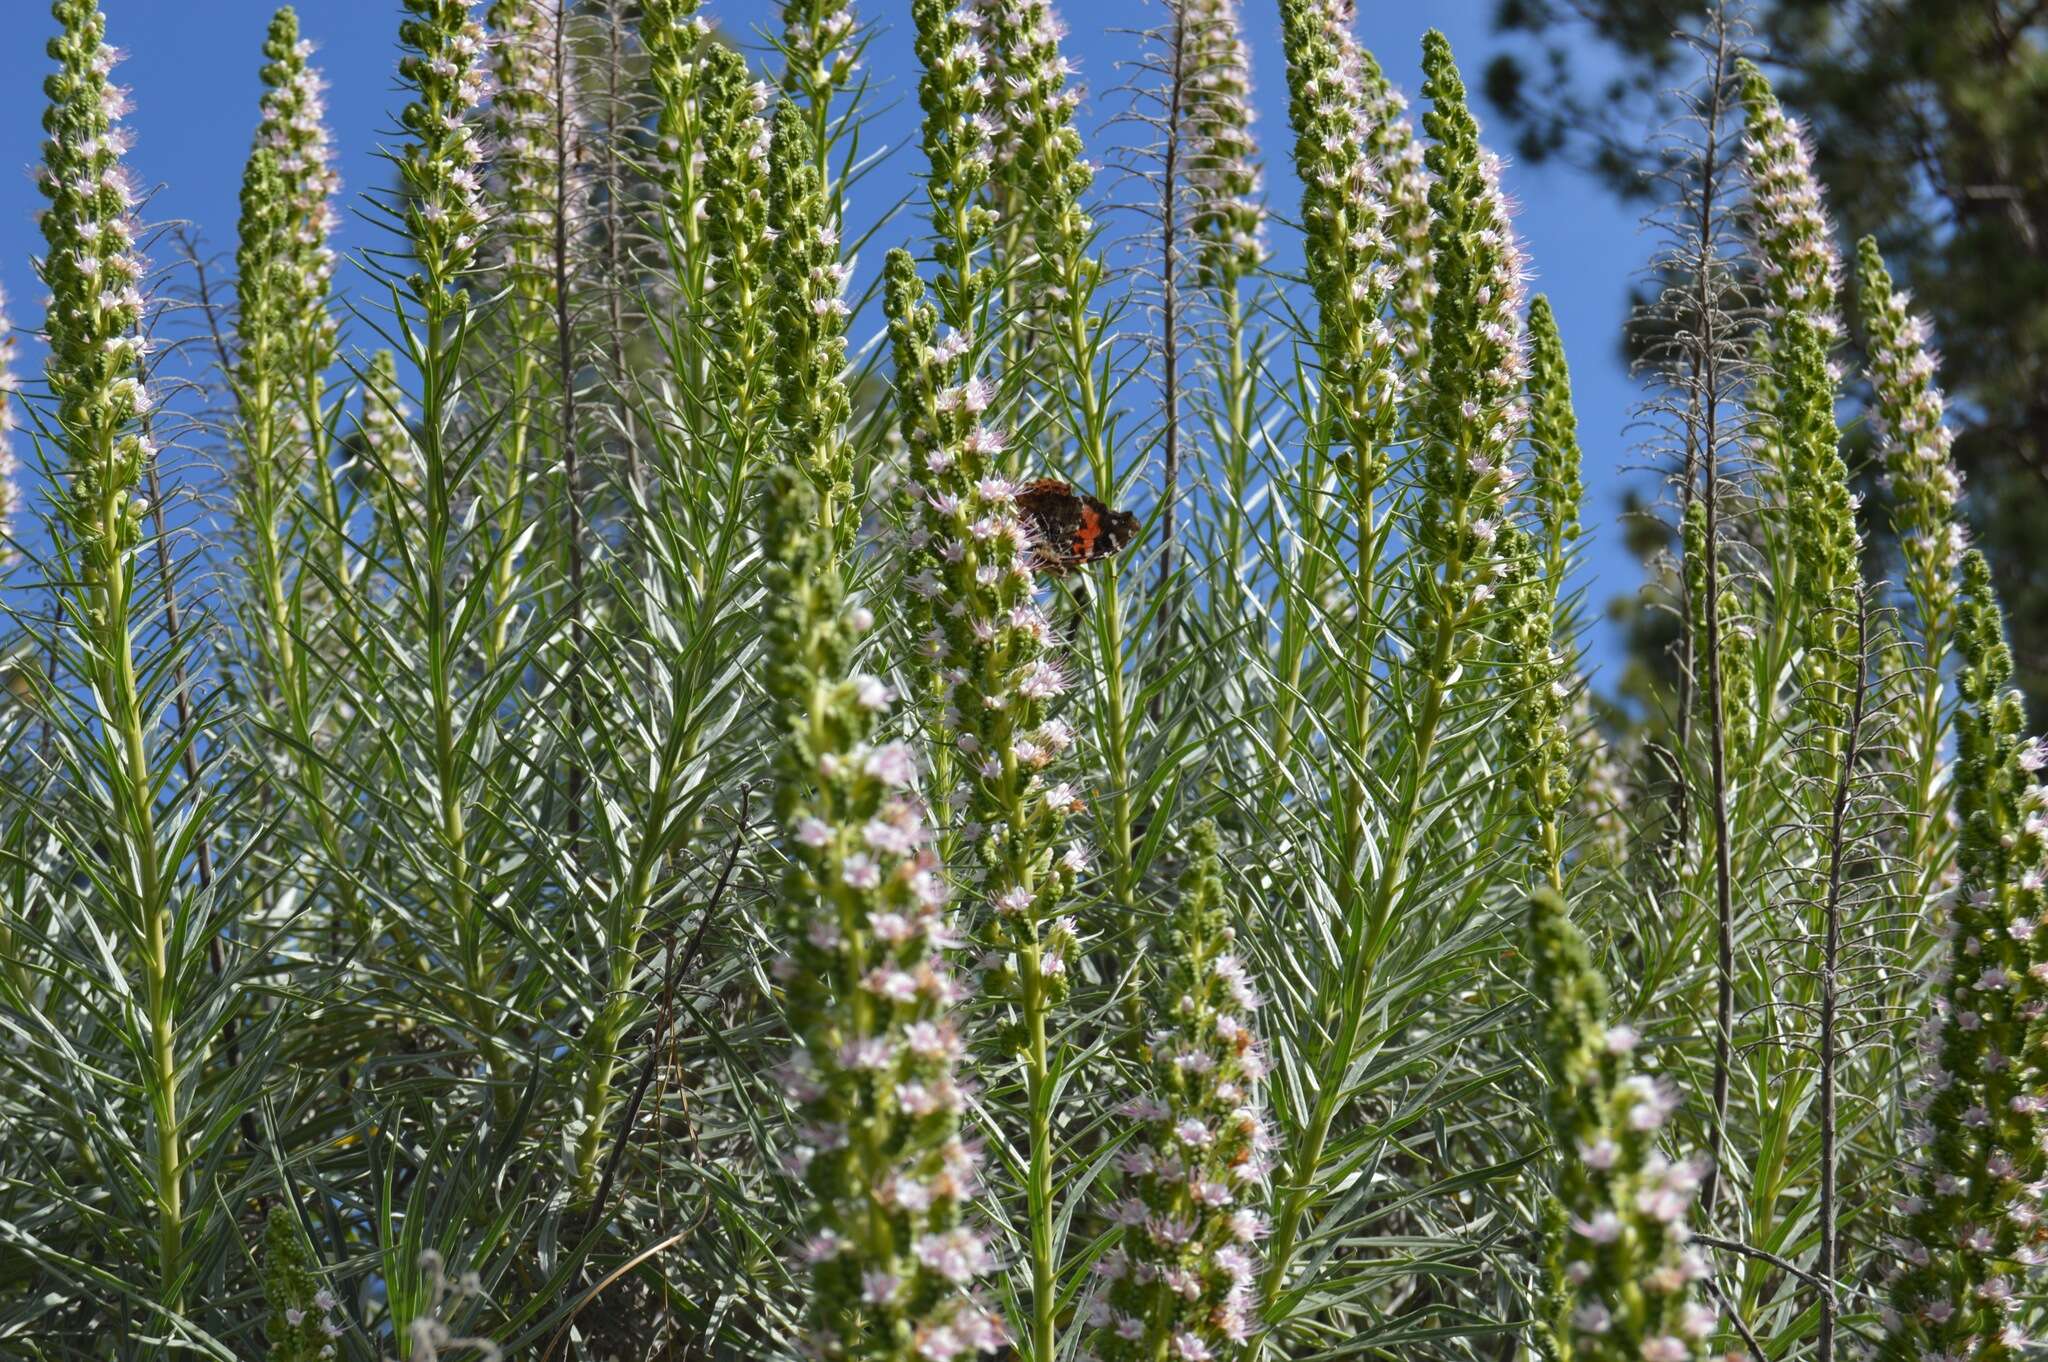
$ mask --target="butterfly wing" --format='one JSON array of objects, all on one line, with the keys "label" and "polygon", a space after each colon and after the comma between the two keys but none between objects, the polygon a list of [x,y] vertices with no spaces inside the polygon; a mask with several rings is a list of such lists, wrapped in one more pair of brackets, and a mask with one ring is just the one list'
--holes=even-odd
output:
[{"label": "butterfly wing", "polygon": [[1065,576],[1077,567],[1109,557],[1133,541],[1139,524],[1135,515],[1114,510],[1099,499],[1083,493],[1062,480],[1046,478],[1029,483],[1017,496],[1018,508],[1033,532],[1035,561],[1040,570],[1056,576]]}]

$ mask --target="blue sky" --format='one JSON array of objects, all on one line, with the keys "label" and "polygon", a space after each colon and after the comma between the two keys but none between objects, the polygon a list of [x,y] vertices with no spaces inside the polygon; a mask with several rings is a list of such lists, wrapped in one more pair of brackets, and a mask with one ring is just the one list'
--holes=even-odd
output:
[{"label": "blue sky", "polygon": [[[134,169],[145,184],[159,187],[150,217],[190,223],[210,252],[232,259],[240,167],[255,122],[261,40],[272,7],[260,0],[103,0],[111,40],[131,54],[116,74],[133,92]],[[1636,588],[1640,574],[1616,524],[1628,456],[1628,413],[1639,392],[1618,359],[1617,329],[1648,247],[1632,207],[1620,205],[1585,176],[1563,165],[1522,166],[1510,161],[1506,179],[1536,271],[1535,287],[1551,296],[1570,355],[1586,457],[1586,522],[1593,532],[1582,572],[1591,605]],[[330,114],[346,193],[387,182],[376,148],[391,143],[398,7],[389,0],[301,0],[297,7],[330,83]],[[0,282],[16,327],[39,320],[41,291],[28,262],[42,247],[32,214],[41,204],[28,173],[38,152],[45,38],[55,27],[38,0],[9,0],[15,36],[0,46],[0,138],[17,169],[0,198]],[[1472,84],[1499,43],[1489,24],[1494,0],[1421,0],[1397,6],[1366,0],[1359,37],[1411,98],[1419,88],[1420,37],[1431,25],[1445,32]],[[855,0],[858,14],[885,25],[868,50],[868,65],[884,110],[869,136],[904,148],[899,166],[877,176],[853,213],[881,211],[885,194],[901,193],[913,168],[916,111],[907,0]],[[1059,9],[1071,28],[1068,49],[1090,89],[1107,92],[1121,82],[1117,64],[1135,53],[1134,40],[1117,32],[1156,22],[1159,8],[1142,0],[1065,0]],[[1275,0],[1242,0],[1252,47],[1259,133],[1268,161],[1268,191],[1277,206],[1290,203],[1296,190],[1286,166],[1285,97]],[[710,0],[705,12],[733,32],[752,40],[777,10],[769,0]],[[375,228],[349,214],[337,244],[345,252],[379,244]],[[1618,641],[1596,622],[1590,650],[1596,663],[1616,662]],[[1113,112],[1106,97],[1083,107],[1085,132]]]}]

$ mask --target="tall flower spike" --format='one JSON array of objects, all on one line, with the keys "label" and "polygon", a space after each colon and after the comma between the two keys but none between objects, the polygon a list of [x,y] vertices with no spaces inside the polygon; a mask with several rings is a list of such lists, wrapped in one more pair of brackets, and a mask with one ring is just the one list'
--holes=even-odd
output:
[{"label": "tall flower spike", "polygon": [[991,942],[1010,957],[994,983],[1041,994],[1048,1005],[1064,994],[1067,963],[1076,943],[1071,922],[1053,916],[1088,862],[1078,847],[1062,848],[1068,813],[1082,802],[1073,787],[1051,773],[1074,742],[1074,731],[1053,710],[1071,683],[1052,651],[1053,629],[1036,599],[1033,546],[1017,507],[1018,486],[998,470],[1004,436],[982,422],[993,391],[979,376],[946,383],[963,340],[933,342],[935,323],[907,252],[895,251],[887,261],[887,296],[920,524],[912,533],[909,590],[921,603],[918,619],[928,627],[920,647],[934,677],[941,730],[968,767],[961,794],[966,840],[977,845],[990,879],[984,890],[996,911]]},{"label": "tall flower spike", "polygon": [[724,380],[742,406],[741,423],[750,425],[767,386],[763,372],[769,341],[763,300],[767,259],[767,177],[770,127],[762,115],[771,91],[750,79],[745,58],[730,46],[714,45],[706,49],[701,100],[708,210],[704,225],[713,281],[710,322],[717,338]]},{"label": "tall flower spike", "polygon": [[1324,403],[1329,425],[1322,438],[1349,451],[1349,468],[1355,488],[1374,489],[1384,480],[1401,381],[1393,366],[1395,338],[1380,315],[1393,277],[1387,262],[1395,253],[1385,227],[1392,211],[1386,170],[1371,155],[1373,130],[1366,110],[1372,69],[1349,29],[1349,5],[1340,0],[1283,0],[1282,13],[1297,175],[1301,181],[1306,272],[1318,304]]},{"label": "tall flower spike", "polygon": [[1953,790],[1944,738],[1950,723],[1946,664],[1953,647],[1960,563],[1967,545],[1966,527],[1956,508],[1964,482],[1951,457],[1952,432],[1944,422],[1944,395],[1936,382],[1937,358],[1928,346],[1928,324],[1910,312],[1908,296],[1895,289],[1874,239],[1865,237],[1858,246],[1859,288],[1866,337],[1867,375],[1874,400],[1865,415],[1878,447],[1894,536],[1901,553],[1910,627],[1902,632],[1919,645],[1917,658],[1901,651],[1895,670],[1912,693],[1909,717],[1897,734],[1908,778],[1903,796],[1917,813],[1899,854],[1917,880],[1906,887],[1916,903],[1924,903],[1954,878],[1956,868],[1943,843]]},{"label": "tall flower spike", "polygon": [[2048,743],[2023,737],[2022,697],[2009,687],[2012,663],[1986,561],[1974,550],[1964,557],[1956,636],[1963,664],[1957,678],[1955,800],[1961,824],[1958,885],[1946,930],[1950,953],[1934,979],[1940,991],[1921,1031],[1922,1089],[1913,1104],[1920,1118],[1905,1131],[1905,1148],[1915,1159],[1918,1186],[1899,1208],[1904,1231],[1894,1242],[1882,1358],[1889,1362],[1955,1357],[1997,1362],[2028,1350],[2017,1310],[2026,1277],[2048,1259],[2048,1220],[2040,1212],[2048,1187],[2048,1020],[2048,892],[2048,788],[2038,782],[2048,763]]},{"label": "tall flower spike", "polygon": [[1823,722],[1839,727],[1845,649],[1850,648],[1860,571],[1855,509],[1834,415],[1838,376],[1831,355],[1843,329],[1835,306],[1840,270],[1805,130],[1784,113],[1761,70],[1744,60],[1737,67],[1748,118],[1743,158],[1750,185],[1752,224],[1767,288],[1766,377],[1757,395],[1763,406],[1767,478],[1784,498],[1794,556],[1794,580],[1787,585],[1817,649],[1810,666],[1823,684],[1809,692]]},{"label": "tall flower spike", "polygon": [[562,81],[556,67],[559,30],[566,20],[562,0],[496,0],[487,13],[493,39],[495,92],[489,114],[491,162],[497,211],[494,223],[498,261],[525,312],[546,308],[552,281],[551,253],[554,236],[558,101],[571,95],[571,83]]},{"label": "tall flower spike", "polygon": [[[804,98],[813,119],[825,117],[832,95],[849,83],[858,68],[856,36],[858,27],[853,10],[846,0],[783,0],[784,92]],[[812,125],[814,138],[821,130],[815,121]]]},{"label": "tall flower spike", "polygon": [[[1019,1057],[1029,1117],[1025,1223],[1031,1311],[1026,1351],[1049,1358],[1056,1347],[1059,1274],[1053,1134],[1058,1031],[1048,1018],[1065,994],[1078,939],[1073,922],[1058,913],[1089,862],[1081,847],[1065,844],[1067,816],[1082,806],[1078,792],[1052,772],[1075,735],[1055,709],[1071,682],[1051,651],[1052,627],[1036,601],[1036,551],[1017,504],[1022,488],[1003,472],[1004,435],[992,427],[994,390],[978,371],[974,329],[984,324],[994,272],[976,259],[989,240],[994,218],[984,199],[991,169],[988,52],[962,11],[946,11],[937,0],[914,0],[933,229],[939,311],[934,315],[908,252],[891,251],[885,271],[885,293],[914,504],[908,581],[932,687],[933,726],[951,750],[933,785],[965,819],[949,819],[949,833],[976,850],[990,913],[979,923],[993,965],[986,982],[1014,1010],[1003,1042]],[[1077,252],[1088,234],[1084,223],[1068,223]],[[1093,263],[1068,268],[1063,278],[1080,279]],[[1078,295],[1069,304],[1072,319],[1084,304]]]},{"label": "tall flower spike", "polygon": [[1406,115],[1406,98],[1388,81],[1371,54],[1363,54],[1366,121],[1371,129],[1371,149],[1386,178],[1387,211],[1382,231],[1386,256],[1393,274],[1389,297],[1395,322],[1395,344],[1411,388],[1428,382],[1427,355],[1431,307],[1437,291],[1430,238],[1429,174],[1426,169],[1426,155]]},{"label": "tall flower spike", "polygon": [[1266,260],[1261,177],[1256,147],[1250,130],[1253,118],[1249,56],[1236,0],[1184,0],[1184,20],[1190,51],[1184,101],[1189,142],[1187,175],[1197,202],[1192,227],[1198,242],[1196,260],[1199,280],[1206,288],[1229,288],[1232,281],[1254,274]]},{"label": "tall flower spike", "polygon": [[993,1265],[984,1238],[962,1218],[978,1189],[978,1154],[959,1134],[963,1097],[954,1072],[963,1047],[951,1014],[963,990],[949,967],[948,884],[913,786],[916,762],[902,742],[878,740],[895,693],[884,682],[851,669],[858,638],[871,622],[865,609],[848,603],[833,535],[819,523],[812,477],[793,460],[806,452],[793,437],[787,460],[772,468],[765,491],[764,588],[776,605],[769,629],[769,685],[780,719],[777,808],[790,861],[783,888],[783,926],[788,953],[775,970],[797,1048],[782,1073],[790,1097],[803,1114],[793,1164],[807,1186],[803,1253],[813,1272],[807,1343],[814,1357],[897,1361],[970,1358],[1002,1345],[1002,1325],[971,1288]]},{"label": "tall flower spike", "polygon": [[147,1128],[136,1139],[151,1157],[108,1170],[155,1221],[155,1299],[180,1311],[190,1273],[185,1250],[191,1168],[181,1087],[193,1048],[179,1010],[198,996],[182,944],[193,921],[181,869],[190,842],[158,819],[165,808],[165,770],[158,760],[160,665],[138,666],[138,637],[155,629],[149,594],[137,581],[149,564],[140,549],[144,504],[134,490],[151,452],[139,424],[151,405],[142,370],[143,261],[135,252],[135,186],[121,162],[128,141],[119,124],[127,99],[107,78],[119,55],[104,43],[105,21],[94,0],[56,0],[51,9],[61,28],[46,48],[57,68],[47,79],[41,188],[51,204],[40,220],[50,251],[38,264],[47,289],[45,381],[54,411],[50,440],[62,453],[66,486],[58,496],[61,547],[76,570],[60,592],[80,693],[93,697],[92,739],[78,743],[73,785],[92,807],[91,849],[78,845],[92,917],[109,933],[109,983],[127,1003],[119,1010],[123,1048],[137,1058],[137,1089],[153,1095],[137,1115]]},{"label": "tall flower spike", "polygon": [[1579,533],[1580,455],[1564,352],[1547,299],[1538,296],[1531,305],[1529,319],[1533,356],[1526,392],[1535,412],[1528,426],[1533,455],[1530,496],[1540,537],[1534,540],[1520,528],[1500,532],[1501,559],[1511,579],[1507,611],[1508,656],[1512,669],[1513,715],[1507,731],[1524,810],[1537,823],[1540,868],[1553,889],[1563,892],[1564,834],[1559,815],[1569,806],[1575,784],[1571,725],[1572,707],[1582,687],[1563,632],[1562,589],[1569,562],[1569,546]]},{"label": "tall flower spike", "polygon": [[[1442,629],[1461,630],[1489,601],[1502,568],[1498,536],[1507,510],[1509,490],[1518,477],[1510,461],[1529,417],[1521,393],[1528,371],[1519,317],[1527,271],[1499,182],[1499,159],[1482,147],[1447,40],[1433,29],[1424,39],[1425,92],[1433,103],[1424,123],[1433,141],[1425,159],[1434,180],[1429,190],[1436,292],[1430,331],[1430,383],[1422,424],[1422,500],[1416,538],[1431,568],[1420,584],[1421,609]],[[1467,632],[1453,653],[1474,647],[1478,635]]]},{"label": "tall flower spike", "polygon": [[327,241],[339,220],[332,201],[340,186],[324,117],[324,80],[308,62],[314,46],[301,36],[295,12],[288,6],[276,11],[266,35],[260,120],[244,182],[238,262],[238,375],[246,400],[264,383],[295,385],[303,375],[323,372],[334,360],[337,328],[328,305],[336,257]]},{"label": "tall flower spike", "polygon": [[1944,654],[1956,596],[1958,571],[1967,543],[1966,529],[1957,513],[1963,478],[1951,459],[1953,432],[1944,424],[1945,398],[1935,379],[1938,361],[1929,348],[1929,329],[1925,319],[1911,314],[1909,296],[1895,288],[1873,238],[1865,237],[1858,245],[1860,295],[1867,341],[1868,375],[1876,403],[1867,421],[1878,442],[1892,504],[1892,521],[1905,564],[1907,588],[1917,606],[1919,631],[1933,661]]},{"label": "tall flower spike", "polygon": [[407,50],[399,65],[400,80],[414,92],[401,117],[409,137],[400,159],[407,237],[413,242],[418,271],[409,282],[415,295],[435,311],[459,310],[468,301],[461,282],[474,266],[485,219],[480,172],[482,153],[476,127],[478,111],[491,90],[485,67],[487,42],[483,27],[471,18],[468,0],[404,0],[408,18],[400,25],[400,40]]},{"label": "tall flower spike", "polygon": [[1560,581],[1567,551],[1580,535],[1580,507],[1583,496],[1580,447],[1565,351],[1548,297],[1537,295],[1530,304],[1528,321],[1531,355],[1530,374],[1527,386],[1530,409],[1528,436],[1532,451],[1529,491],[1542,533],[1541,549],[1550,575]]},{"label": "tall flower spike", "polygon": [[1068,83],[1074,69],[1059,46],[1066,32],[1047,0],[984,0],[979,9],[999,80],[1002,148],[996,176],[1008,202],[1028,216],[1028,236],[1036,261],[1036,287],[1046,304],[1061,305],[1087,296],[1100,276],[1100,264],[1089,251],[1095,225],[1080,203],[1094,179],[1094,169],[1084,160],[1081,133],[1072,125],[1081,92]]},{"label": "tall flower spike", "polygon": [[995,126],[988,113],[994,86],[989,70],[992,55],[979,33],[980,17],[964,9],[949,9],[943,0],[913,0],[914,43],[921,70],[918,89],[922,112],[922,147],[928,167],[926,189],[939,271],[934,287],[945,323],[963,336],[961,344],[944,358],[949,370],[965,375],[971,362],[965,338],[982,322],[992,282],[989,266],[974,263],[994,228],[994,213],[980,201],[993,169]]},{"label": "tall flower spike", "polygon": [[701,189],[696,96],[702,72],[701,58],[710,32],[708,23],[698,12],[699,0],[643,0],[639,30],[657,106],[654,124],[655,145],[650,174],[661,191],[663,208],[680,228],[688,232],[696,220]]},{"label": "tall flower spike", "polygon": [[1559,720],[1575,748],[1570,786],[1577,791],[1576,812],[1591,833],[1587,849],[1611,865],[1618,865],[1626,853],[1628,822],[1625,812],[1629,798],[1626,764],[1597,729],[1577,658],[1556,640],[1556,611],[1572,544],[1579,538],[1582,495],[1581,454],[1565,353],[1548,298],[1538,295],[1528,309],[1531,359],[1527,391],[1530,403],[1531,486],[1552,619],[1554,662],[1561,674],[1536,680],[1549,685],[1554,696],[1559,682],[1574,693]]},{"label": "tall flower spike", "polygon": [[1687,1244],[1686,1221],[1700,1177],[1694,1162],[1667,1160],[1658,1140],[1677,1099],[1653,1078],[1632,1072],[1633,1029],[1609,1023],[1606,987],[1560,897],[1545,889],[1532,900],[1529,949],[1541,1051],[1549,1080],[1545,1102],[1557,1163],[1556,1182],[1545,1211],[1548,1305],[1538,1322],[1544,1354],[1587,1362],[1687,1362],[1704,1356],[1717,1313],[1698,1299],[1693,1283],[1705,1274],[1705,1264]]},{"label": "tall flower spike", "polygon": [[853,513],[851,451],[843,432],[851,407],[844,376],[849,309],[844,299],[849,270],[841,258],[840,235],[815,163],[813,134],[803,111],[787,98],[779,104],[773,120],[770,175],[768,264],[775,291],[774,371],[779,377],[780,414],[794,461],[811,477],[820,499],[820,525],[842,556],[850,547],[858,517]]},{"label": "tall flower spike", "polygon": [[39,266],[49,297],[45,327],[50,347],[45,372],[68,460],[69,492],[62,511],[84,554],[88,577],[100,582],[141,538],[140,505],[131,495],[149,451],[138,424],[152,404],[140,370],[145,345],[138,331],[145,305],[140,286],[148,265],[135,251],[137,189],[121,158],[131,140],[119,123],[127,108],[127,95],[108,80],[119,53],[104,43],[105,20],[91,0],[58,0],[51,10],[64,29],[49,45],[59,68],[44,83],[49,98],[39,187],[51,203],[40,222],[49,250]]},{"label": "tall flower spike", "polygon": [[1122,1235],[1095,1268],[1105,1284],[1092,1308],[1090,1341],[1081,1357],[1099,1362],[1145,1362],[1164,1357],[1222,1362],[1236,1355],[1252,1329],[1253,1300],[1269,1144],[1259,1092],[1267,1068],[1250,1021],[1259,1001],[1242,958],[1233,951],[1214,825],[1204,822],[1189,839],[1190,864],[1165,931],[1147,953],[1146,1020],[1154,1029],[1140,1038],[1140,1089],[1120,1111],[1137,1129],[1118,1157],[1123,1194],[1108,1211]]}]

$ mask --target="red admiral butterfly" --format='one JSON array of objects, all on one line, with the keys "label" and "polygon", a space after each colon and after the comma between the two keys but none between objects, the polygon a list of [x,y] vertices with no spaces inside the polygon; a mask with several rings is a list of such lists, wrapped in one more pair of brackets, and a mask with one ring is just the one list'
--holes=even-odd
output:
[{"label": "red admiral butterfly", "polygon": [[1111,556],[1128,546],[1136,536],[1140,522],[1135,514],[1111,509],[1107,504],[1059,479],[1045,478],[1028,483],[1017,495],[1017,506],[1034,539],[1034,567],[1055,576],[1064,576],[1079,567]]}]

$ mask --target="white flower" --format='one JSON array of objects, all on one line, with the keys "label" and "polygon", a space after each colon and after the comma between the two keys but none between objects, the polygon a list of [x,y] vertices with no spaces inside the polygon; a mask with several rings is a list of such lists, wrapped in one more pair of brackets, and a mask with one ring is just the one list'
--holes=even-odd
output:
[{"label": "white flower", "polygon": [[869,753],[865,766],[867,774],[889,785],[900,788],[909,786],[915,777],[915,762],[907,746],[899,741],[893,741]]},{"label": "white flower", "polygon": [[946,1232],[922,1236],[914,1244],[915,1255],[921,1264],[953,1283],[963,1285],[990,1268],[990,1258],[985,1242],[971,1229],[960,1227]]},{"label": "white flower", "polygon": [[1582,1236],[1597,1244],[1611,1244],[1619,1240],[1624,1226],[1619,1215],[1611,1210],[1601,1210],[1589,1221],[1576,1218],[1572,1219],[1572,1228]]},{"label": "white flower", "polygon": [[860,890],[874,889],[880,882],[880,869],[871,858],[860,852],[847,857],[842,868],[842,878],[847,885]]}]

